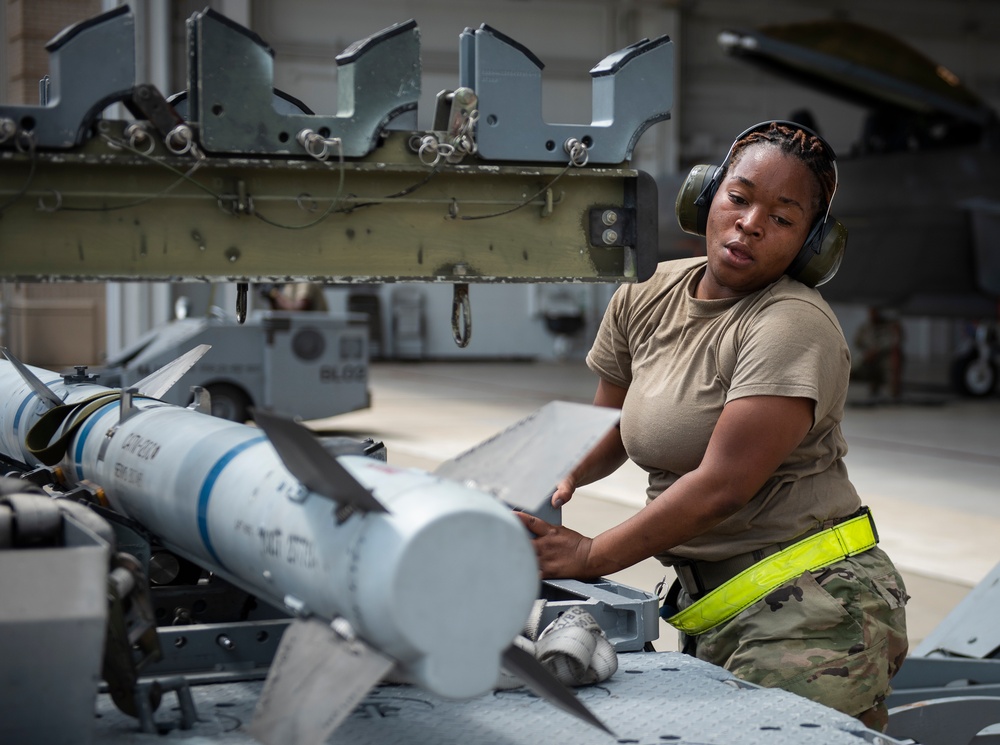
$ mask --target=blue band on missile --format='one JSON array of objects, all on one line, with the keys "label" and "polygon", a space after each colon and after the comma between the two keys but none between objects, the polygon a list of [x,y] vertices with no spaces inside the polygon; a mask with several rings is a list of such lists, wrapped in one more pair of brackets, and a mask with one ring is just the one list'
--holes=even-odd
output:
[{"label": "blue band on missile", "polygon": [[[40,397],[32,389],[27,396],[22,401],[15,415],[13,426],[13,432],[15,436],[17,436],[20,420],[23,413],[28,404],[35,399]],[[64,382],[61,378],[58,380],[49,381],[44,384],[48,387],[54,384]]]},{"label": "blue band on missile", "polygon": [[216,552],[210,538],[207,519],[208,507],[214,485],[225,468],[235,457],[251,446],[267,440],[266,436],[262,435],[240,443],[229,450],[217,461],[208,474],[199,492],[197,518],[199,532],[204,546],[215,562],[223,569],[228,571],[221,559]]},{"label": "blue band on missile", "polygon": [[24,410],[33,398],[37,398],[37,394],[32,392],[23,399],[16,412],[13,427],[13,433],[17,436],[20,420]]},{"label": "blue band on missile", "polygon": [[83,481],[84,475],[82,464],[84,447],[87,437],[96,425],[101,416],[108,410],[119,406],[119,401],[113,401],[93,412],[88,416],[76,439],[76,447],[73,455],[75,464],[77,478]]}]

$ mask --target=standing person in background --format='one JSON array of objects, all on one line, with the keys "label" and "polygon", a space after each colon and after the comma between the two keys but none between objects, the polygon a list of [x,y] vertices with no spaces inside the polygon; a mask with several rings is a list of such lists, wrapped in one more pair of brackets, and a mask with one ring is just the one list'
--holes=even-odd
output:
[{"label": "standing person in background", "polygon": [[837,182],[835,154],[821,136],[792,122],[764,122],[740,134],[720,168],[696,166],[677,199],[681,227],[706,237],[706,257],[664,262],[646,283],[622,285],[611,301],[586,362],[599,378],[594,404],[622,409],[621,422],[559,486],[552,498],[554,506],[565,504],[579,487],[605,477],[630,458],[650,474],[646,506],[628,520],[592,538],[520,513],[532,534],[543,577],[597,578],[654,556],[675,569],[677,577],[660,613],[680,631],[681,649],[756,684],[787,689],[851,715],[880,731],[887,725],[886,695],[907,650],[904,583],[887,555],[878,546],[874,523],[849,479],[843,459],[847,449],[841,426],[850,373],[850,351],[835,315],[815,287],[835,274],[846,242],[846,231],[829,213]]}]

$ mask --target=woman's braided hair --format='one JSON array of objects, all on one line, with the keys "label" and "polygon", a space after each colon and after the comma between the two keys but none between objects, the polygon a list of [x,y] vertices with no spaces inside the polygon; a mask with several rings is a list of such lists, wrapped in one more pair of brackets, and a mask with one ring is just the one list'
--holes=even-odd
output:
[{"label": "woman's braided hair", "polygon": [[807,165],[816,178],[819,186],[820,201],[817,205],[817,215],[822,214],[830,205],[836,186],[835,156],[821,138],[803,129],[783,123],[772,122],[764,127],[755,128],[733,144],[728,166],[736,163],[748,146],[759,143],[768,143],[779,147],[782,152],[795,156]]}]

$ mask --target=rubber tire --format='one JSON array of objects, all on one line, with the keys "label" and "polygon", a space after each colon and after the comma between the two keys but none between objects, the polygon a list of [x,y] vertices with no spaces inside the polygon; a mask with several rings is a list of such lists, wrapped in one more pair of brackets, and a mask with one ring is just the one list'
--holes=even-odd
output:
[{"label": "rubber tire", "polygon": [[239,387],[231,384],[223,383],[219,383],[206,386],[211,402],[211,414],[217,417],[241,423],[248,421],[251,401],[248,395]]},{"label": "rubber tire", "polygon": [[983,398],[991,395],[996,388],[998,375],[997,366],[992,360],[980,358],[976,350],[971,350],[952,360],[951,368],[951,379],[953,387],[962,395],[975,398]]}]

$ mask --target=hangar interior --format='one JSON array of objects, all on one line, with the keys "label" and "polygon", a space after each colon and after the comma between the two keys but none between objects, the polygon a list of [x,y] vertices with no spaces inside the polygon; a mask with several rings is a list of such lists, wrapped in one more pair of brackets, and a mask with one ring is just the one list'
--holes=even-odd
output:
[{"label": "hangar interior", "polygon": [[[983,108],[1000,109],[1000,75],[994,43],[1000,29],[1000,5],[982,0],[918,0],[739,3],[732,0],[474,0],[460,4],[441,0],[391,0],[366,4],[301,0],[213,0],[206,5],[256,32],[274,51],[275,87],[323,112],[337,99],[336,56],[355,41],[410,17],[420,22],[422,87],[416,125],[430,128],[437,91],[455,87],[459,33],[484,22],[513,38],[544,61],[544,121],[589,122],[592,114],[590,69],[605,56],[643,37],[671,36],[677,53],[671,118],[653,125],[638,141],[632,165],[651,174],[659,186],[661,252],[665,258],[690,254],[691,246],[674,228],[673,200],[678,184],[693,164],[720,162],[734,135],[757,120],[798,117],[805,110],[843,160],[841,192],[833,209],[847,224],[869,229],[883,243],[863,291],[852,292],[846,271],[829,286],[833,305],[849,341],[854,342],[872,307],[883,312],[901,328],[902,395],[871,394],[862,380],[853,388],[845,427],[851,448],[848,464],[859,489],[880,515],[883,543],[900,565],[911,589],[911,642],[916,645],[986,576],[999,558],[993,548],[1000,520],[996,486],[1000,472],[1000,387],[961,397],[952,387],[952,362],[974,345],[976,329],[997,328],[1000,261],[995,243],[975,244],[976,230],[995,224],[997,185],[986,183],[962,222],[926,223],[935,205],[920,203],[908,211],[891,196],[893,172],[906,175],[899,194],[947,188],[958,178],[978,188],[979,167],[994,161],[997,142],[984,135],[959,157],[938,159],[926,170],[893,157],[950,154],[950,149],[910,143],[881,160],[861,145],[870,111],[802,82],[793,82],[729,54],[719,40],[724,32],[818,21],[865,24],[906,42],[976,94]],[[377,434],[400,463],[429,469],[555,398],[588,402],[595,382],[582,363],[615,285],[606,283],[472,283],[470,301],[474,332],[467,347],[456,346],[452,331],[453,290],[448,283],[327,284],[323,292],[334,313],[364,307],[369,314],[372,408],[316,422],[314,428],[351,435]],[[30,364],[57,369],[80,364],[99,365],[150,330],[170,321],[182,297],[191,316],[208,315],[214,305],[232,315],[237,303],[236,285],[192,282],[7,283],[2,286],[2,343]],[[35,103],[48,64],[43,44],[68,25],[120,5],[112,0],[9,0],[0,16],[0,103]],[[185,89],[185,20],[206,6],[205,0],[133,0],[140,52],[137,62],[144,77],[171,94]],[[590,533],[635,511],[643,504],[644,474],[627,468],[585,492],[566,522]],[[619,575],[618,580],[649,589],[664,572],[656,562],[645,562]],[[915,234],[951,229],[963,240],[918,250],[911,243]],[[945,294],[927,294],[927,276],[954,279]],[[662,623],[658,650],[673,649],[673,633]],[[889,179],[875,191],[863,180],[875,173]],[[1000,350],[994,337],[991,365],[1000,365]],[[569,331],[552,320],[574,319]],[[857,159],[866,169],[850,170]]]}]

